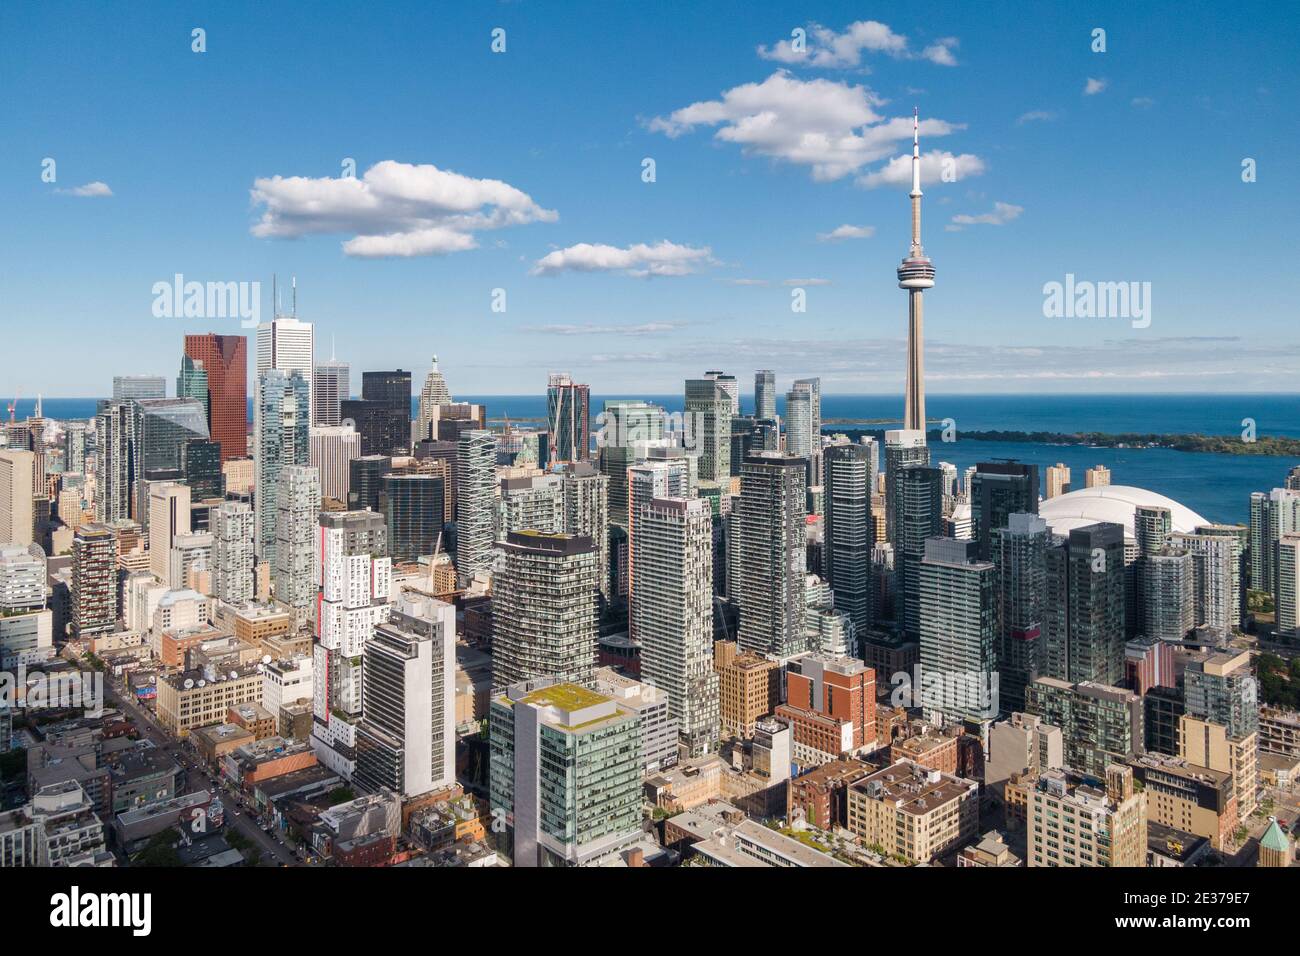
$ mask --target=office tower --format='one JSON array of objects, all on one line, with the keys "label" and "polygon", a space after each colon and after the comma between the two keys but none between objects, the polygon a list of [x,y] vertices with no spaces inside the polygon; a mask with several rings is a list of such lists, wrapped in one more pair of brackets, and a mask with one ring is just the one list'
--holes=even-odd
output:
[{"label": "office tower", "polygon": [[86,443],[87,427],[86,423],[81,421],[63,422],[64,432],[63,440],[64,458],[64,473],[81,474],[85,472]]},{"label": "office tower", "polygon": [[910,193],[912,216],[912,237],[909,255],[903,259],[897,270],[899,286],[909,292],[909,312],[904,429],[924,431],[926,427],[923,352],[923,290],[934,286],[935,271],[930,259],[925,256],[921,242],[920,223],[920,210],[921,206],[919,132],[917,117],[914,113],[914,139],[912,163],[912,187]]},{"label": "office tower", "polygon": [[1109,763],[1104,769],[1105,789],[1098,785],[1101,773],[1082,776],[1065,769],[1048,771],[1038,778],[1030,795],[1030,805],[1027,809],[1029,840],[1027,865],[1032,867],[1055,866],[1084,867],[1144,867],[1147,860],[1147,792],[1135,790],[1131,768]]},{"label": "office tower", "polygon": [[341,403],[350,398],[350,366],[345,362],[341,362],[332,358],[328,361],[314,365],[312,376],[313,425],[320,427],[333,427],[341,424]]},{"label": "office tower", "polygon": [[1046,489],[1045,498],[1053,498],[1069,492],[1071,480],[1069,467],[1062,463],[1058,463],[1048,467],[1046,473]]},{"label": "office tower", "polygon": [[825,478],[824,552],[823,561],[827,579],[834,593],[834,607],[848,614],[857,630],[865,631],[874,621],[871,567],[871,554],[874,543],[874,525],[871,508],[872,449],[862,444],[828,446],[823,453]]},{"label": "office tower", "polygon": [[254,453],[256,472],[257,556],[275,567],[277,497],[283,468],[293,465],[307,465],[309,461],[309,382],[296,371],[286,372],[279,369],[271,369],[262,373],[259,380]]},{"label": "office tower", "polygon": [[277,601],[293,609],[297,627],[306,624],[310,618],[315,590],[316,532],[321,503],[319,474],[316,469],[306,465],[287,465],[281,471],[276,497],[274,583],[274,593]]},{"label": "office tower", "polygon": [[455,607],[432,598],[400,599],[393,607],[388,621],[377,625],[367,646],[363,682],[362,720],[357,732],[357,765],[354,779],[363,789],[373,792],[386,788],[406,799],[455,785],[456,702]]},{"label": "office tower", "polygon": [[180,470],[186,484],[190,487],[192,502],[198,502],[224,497],[225,483],[221,467],[219,443],[209,439],[192,438],[184,441],[180,448]]},{"label": "office tower", "polygon": [[415,562],[422,556],[431,556],[437,551],[446,551],[442,541],[445,512],[445,480],[441,475],[414,473],[392,473],[385,476],[384,513],[389,535],[388,540],[389,553],[394,560],[401,562]]},{"label": "office tower", "polygon": [[0,544],[28,545],[33,542],[35,527],[34,497],[36,488],[35,469],[36,456],[32,452],[24,450],[0,450]]},{"label": "office tower", "polygon": [[995,530],[1006,527],[1008,516],[1014,513],[1038,514],[1038,471],[1036,465],[1019,463],[1014,461],[979,462],[969,484],[969,499],[971,510],[972,538],[976,541],[980,560],[988,560],[991,555],[992,534]]},{"label": "office tower", "polygon": [[[807,417],[806,428],[809,451],[809,485],[822,485],[822,477],[821,473],[822,461],[820,456],[821,446],[821,394],[819,378],[797,379],[792,384],[792,392],[807,394],[806,413]],[[791,418],[787,404],[787,418]],[[799,452],[790,453],[803,454]]]},{"label": "office tower", "polygon": [[1140,569],[1142,585],[1143,633],[1147,637],[1174,642],[1183,640],[1196,624],[1196,584],[1195,563],[1190,551],[1165,547],[1158,551],[1142,556]]},{"label": "office tower", "polygon": [[116,578],[118,545],[113,530],[102,524],[86,524],[76,529],[72,551],[71,609],[71,636],[78,637],[114,630],[118,615]]},{"label": "office tower", "polygon": [[783,658],[804,650],[806,562],[806,460],[770,452],[748,458],[742,467],[740,500],[733,506],[732,527],[736,564],[729,588],[740,610],[739,644],[743,649]]},{"label": "office tower", "polygon": [[711,379],[717,382],[719,388],[729,397],[731,404],[731,413],[733,417],[740,415],[739,386],[735,377],[718,370],[710,370],[705,373],[705,378]]},{"label": "office tower", "polygon": [[140,400],[129,404],[133,420],[130,449],[135,479],[143,478],[151,472],[165,470],[180,472],[182,468],[182,449],[187,441],[195,439],[210,440],[206,418],[201,402],[192,398]]},{"label": "office tower", "polygon": [[755,418],[762,420],[770,420],[775,421],[777,417],[776,400],[775,373],[770,370],[758,370],[755,374]]},{"label": "office tower", "polygon": [[439,441],[456,441],[464,430],[483,429],[487,427],[486,409],[485,405],[462,402],[455,402],[449,405],[438,406],[432,438]]},{"label": "office tower", "polygon": [[589,461],[566,466],[561,473],[561,483],[563,502],[563,531],[567,534],[588,537],[594,542],[597,550],[601,595],[606,603],[610,599],[611,581],[609,552],[608,477],[599,472]]},{"label": "office tower", "polygon": [[1109,469],[1102,465],[1098,465],[1086,470],[1085,475],[1085,488],[1104,487],[1111,485],[1111,473]]},{"label": "office tower", "polygon": [[951,718],[979,721],[995,717],[999,709],[996,566],[979,558],[974,542],[938,537],[928,539],[918,570],[920,661],[920,688],[925,708]]},{"label": "office tower", "polygon": [[1115,686],[1122,681],[1125,637],[1125,597],[1122,525],[1100,523],[1072,529],[1067,539],[1049,547],[1047,555],[1047,602],[1039,672],[1043,674],[1074,682],[1091,681]]},{"label": "office tower", "polygon": [[595,662],[598,627],[597,600],[599,589],[598,553],[591,538],[561,534],[551,535],[526,531],[511,533],[500,547],[503,554],[502,567],[493,579],[493,687],[498,689],[539,677],[552,677],[568,681],[587,681]]},{"label": "office tower", "polygon": [[[361,436],[353,427],[341,425],[326,426],[311,426],[309,433],[309,458],[311,466],[319,470],[321,478],[321,491],[324,498],[346,503],[348,496],[351,462],[361,456]],[[317,398],[322,394],[318,388]]]},{"label": "office tower", "polygon": [[[371,441],[363,440],[363,453],[368,454],[408,454],[411,444],[411,372],[398,369],[391,371],[367,371],[362,373],[362,400],[366,405],[368,415],[355,427]],[[351,409],[356,403],[347,401],[346,406]]]},{"label": "office tower", "polygon": [[713,626],[712,613],[712,512],[706,500],[657,497],[638,509],[633,547],[635,553],[636,581],[632,605],[632,632],[641,645],[641,675],[668,694],[672,714],[689,756],[700,756],[717,749],[719,730],[718,678],[712,667]]},{"label": "office tower", "polygon": [[165,379],[161,376],[139,375],[126,375],[113,377],[113,384],[112,401],[117,402],[121,401],[147,399],[160,399],[166,397]]},{"label": "office tower", "polygon": [[637,714],[614,699],[573,683],[545,679],[513,685],[491,703],[490,717],[490,805],[503,809],[513,844],[512,860],[515,867],[593,865],[641,838],[641,733]]},{"label": "office tower", "polygon": [[590,459],[590,386],[575,383],[568,373],[553,373],[549,376],[547,394],[549,449],[549,460],[558,464]]},{"label": "office tower", "polygon": [[600,469],[608,478],[608,502],[610,523],[626,528],[628,521],[628,495],[627,468],[645,455],[646,449],[654,444],[663,442],[665,435],[665,412],[661,407],[641,401],[628,400],[606,401],[600,420]]},{"label": "office tower", "polygon": [[387,554],[387,531],[382,517],[373,511],[321,512],[318,525],[317,607],[313,648],[313,747],[322,764],[350,779],[356,768],[357,727],[362,710],[364,657],[376,626],[388,619],[392,580],[391,561]]},{"label": "office tower", "polygon": [[256,561],[254,551],[255,523],[252,508],[245,502],[227,501],[213,508],[210,513],[209,530],[213,537],[213,596],[224,603],[238,605],[253,599],[255,591],[254,573]]},{"label": "office tower", "polygon": [[444,377],[438,366],[438,359],[436,355],[432,357],[432,366],[425,378],[420,395],[415,436],[417,441],[435,438],[434,427],[439,418],[441,407],[452,404],[452,398]]},{"label": "office tower", "polygon": [[926,541],[942,534],[942,474],[941,469],[920,465],[899,468],[894,474],[894,485],[891,491],[895,505],[895,528],[892,538],[896,573],[895,618],[900,630],[909,637],[918,638],[921,632],[920,566],[926,552]]},{"label": "office tower", "polygon": [[383,478],[392,468],[392,458],[386,455],[363,455],[348,462],[349,475],[347,503],[350,510],[367,510],[376,511],[380,509],[384,485]]},{"label": "office tower", "polygon": [[1066,747],[1065,762],[1069,768],[1100,778],[1109,763],[1124,761],[1145,750],[1143,700],[1131,691],[1097,682],[1069,682],[1050,677],[1038,677],[1026,687],[1025,711],[1043,718],[1047,723],[1061,728]]},{"label": "office tower", "polygon": [[876,692],[874,671],[855,658],[820,654],[800,655],[788,663],[786,675],[786,702],[776,707],[775,716],[791,726],[794,761],[805,767],[816,766],[844,756],[873,750],[876,739]]},{"label": "office tower", "polygon": [[187,335],[184,339],[184,354],[203,366],[207,379],[208,393],[207,409],[209,436],[220,445],[222,463],[247,457],[248,414],[247,409],[247,339],[243,336],[208,333]]},{"label": "office tower", "polygon": [[806,458],[812,454],[813,440],[811,428],[811,394],[806,390],[792,390],[786,393],[785,442],[786,453]]},{"label": "office tower", "polygon": [[732,406],[731,398],[718,378],[711,378],[706,375],[705,379],[686,379],[684,408],[689,431],[694,440],[693,450],[699,455],[699,477],[708,481],[727,482],[731,478],[730,445]]},{"label": "office tower", "polygon": [[456,544],[455,561],[459,579],[465,583],[478,573],[491,571],[493,559],[493,521],[496,487],[495,464],[495,438],[489,430],[472,429],[460,434],[456,466]]},{"label": "office tower", "polygon": [[[394,420],[391,408],[383,402],[361,399],[348,399],[341,402],[341,424],[354,429],[360,435],[362,456],[380,455],[393,456]],[[401,449],[397,454],[406,454]]]},{"label": "office tower", "polygon": [[999,629],[999,687],[1003,710],[1015,712],[1023,708],[1025,686],[1039,675],[1039,653],[1042,639],[1047,581],[1046,554],[1050,537],[1046,521],[1035,514],[1015,513],[1007,516],[1005,527],[993,529],[991,552],[998,573]]},{"label": "office tower", "polygon": [[191,489],[186,485],[175,483],[154,484],[150,489],[148,537],[151,572],[170,588],[181,588],[185,586],[183,581],[173,581],[170,575],[170,560],[173,543],[178,536],[191,534]]},{"label": "office tower", "polygon": [[895,541],[898,531],[896,523],[896,503],[897,489],[896,474],[900,469],[913,465],[930,465],[930,455],[924,432],[919,430],[891,430],[885,432],[886,508],[886,530],[891,543]]},{"label": "office tower", "polygon": [[1282,638],[1300,637],[1300,535],[1283,535],[1277,543],[1272,570],[1274,581],[1273,595],[1275,612],[1275,633]]},{"label": "office tower", "polygon": [[312,323],[298,321],[295,316],[278,315],[278,303],[274,303],[277,315],[270,321],[260,323],[256,330],[255,382],[265,373],[272,370],[279,370],[287,374],[297,371],[308,388],[308,425],[313,404],[311,388],[314,368],[314,328]]},{"label": "office tower", "polygon": [[205,421],[210,421],[209,397],[209,385],[207,373],[203,366],[202,360],[198,360],[183,354],[181,368],[177,379],[176,398],[190,398],[200,402],[203,408]]},{"label": "office tower", "polygon": [[775,420],[761,420],[751,417],[733,417],[731,424],[730,467],[731,477],[739,477],[741,465],[746,458],[753,454],[764,451],[778,451],[780,444],[779,430]]}]

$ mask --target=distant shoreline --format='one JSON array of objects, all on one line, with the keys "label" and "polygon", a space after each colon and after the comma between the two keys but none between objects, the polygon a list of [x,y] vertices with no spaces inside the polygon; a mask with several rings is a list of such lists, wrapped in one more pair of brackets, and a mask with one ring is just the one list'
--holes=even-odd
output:
[{"label": "distant shoreline", "polygon": [[[1138,449],[1159,448],[1190,452],[1278,457],[1300,457],[1300,439],[1267,437],[1259,437],[1251,443],[1234,437],[1196,434],[1160,434],[1084,432],[1068,433],[1041,431],[978,430],[956,432],[956,438],[976,441],[1011,442],[1066,446]],[[864,435],[883,441],[884,431],[877,429],[842,429],[838,432],[855,439]],[[934,429],[927,431],[927,439],[943,441],[943,430]]]}]

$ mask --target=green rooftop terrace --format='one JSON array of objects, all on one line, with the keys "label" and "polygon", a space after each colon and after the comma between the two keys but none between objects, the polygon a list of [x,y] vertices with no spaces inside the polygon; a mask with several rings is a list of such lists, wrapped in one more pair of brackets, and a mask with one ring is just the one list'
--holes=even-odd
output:
[{"label": "green rooftop terrace", "polygon": [[601,703],[610,698],[593,691],[572,683],[561,683],[536,690],[525,696],[520,702],[542,706],[554,706],[566,712],[570,712]]}]

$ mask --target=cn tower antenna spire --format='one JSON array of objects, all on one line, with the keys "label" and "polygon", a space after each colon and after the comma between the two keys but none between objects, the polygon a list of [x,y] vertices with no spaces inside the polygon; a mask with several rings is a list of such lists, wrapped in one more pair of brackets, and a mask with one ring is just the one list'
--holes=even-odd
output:
[{"label": "cn tower antenna spire", "polygon": [[910,252],[897,269],[899,286],[909,292],[909,312],[905,398],[904,429],[924,431],[926,426],[923,353],[923,290],[933,287],[935,272],[933,265],[923,251],[920,228],[921,190],[919,139],[919,110],[914,108],[913,130],[912,181],[910,196],[912,227]]}]

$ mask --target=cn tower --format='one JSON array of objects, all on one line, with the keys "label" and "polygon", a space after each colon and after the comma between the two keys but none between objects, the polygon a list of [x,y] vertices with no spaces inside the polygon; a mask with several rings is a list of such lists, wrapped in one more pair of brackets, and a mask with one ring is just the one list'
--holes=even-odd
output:
[{"label": "cn tower", "polygon": [[918,113],[914,109],[914,136],[912,162],[912,186],[910,194],[912,218],[912,237],[909,255],[903,259],[897,270],[899,286],[909,292],[909,312],[904,429],[925,431],[926,425],[923,352],[923,313],[922,290],[934,287],[935,270],[929,258],[925,256],[921,242],[920,225],[920,213],[921,199]]}]

